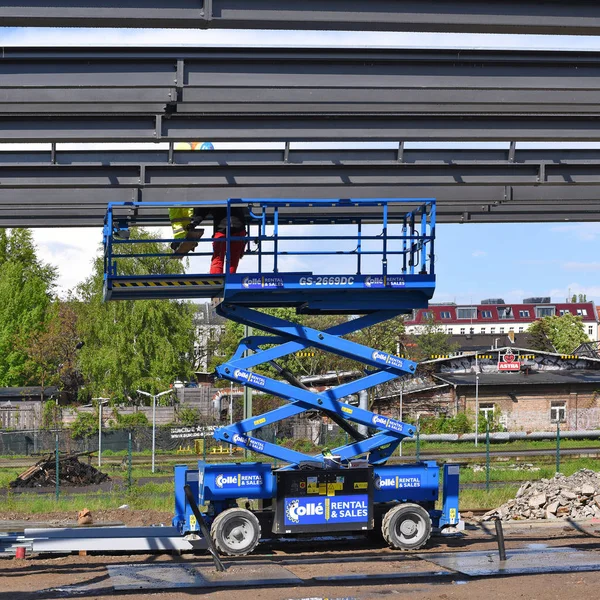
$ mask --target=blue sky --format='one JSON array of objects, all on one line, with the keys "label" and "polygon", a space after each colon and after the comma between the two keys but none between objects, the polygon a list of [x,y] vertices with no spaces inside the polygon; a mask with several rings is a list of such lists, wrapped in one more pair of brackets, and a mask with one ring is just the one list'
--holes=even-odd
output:
[{"label": "blue sky", "polygon": [[[484,298],[499,297],[514,302],[533,295],[550,295],[556,301],[561,301],[570,293],[583,293],[600,305],[600,259],[598,251],[600,238],[600,223],[558,223],[553,224],[479,225],[440,225],[437,229],[437,264],[438,284],[434,301],[476,302]],[[600,50],[600,37],[525,36],[334,32],[210,31],[191,30],[26,29],[0,29],[0,45],[179,45],[308,45],[386,47],[515,48]],[[91,260],[101,239],[100,230],[36,230],[35,237],[44,258],[60,267],[60,287],[65,290],[88,276]]]}]

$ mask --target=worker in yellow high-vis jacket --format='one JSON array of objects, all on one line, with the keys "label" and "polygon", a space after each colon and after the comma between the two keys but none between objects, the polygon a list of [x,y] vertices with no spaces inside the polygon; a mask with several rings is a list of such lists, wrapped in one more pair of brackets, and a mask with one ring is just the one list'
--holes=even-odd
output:
[{"label": "worker in yellow high-vis jacket", "polygon": [[[176,254],[182,256],[193,250],[197,244],[197,240],[203,235],[204,229],[195,229],[198,222],[194,220],[194,209],[186,207],[178,207],[169,209],[169,217],[173,232],[173,237],[176,241],[170,245]],[[175,150],[214,150],[213,144],[209,142],[177,142],[174,147]],[[178,241],[188,238],[188,241]]]}]

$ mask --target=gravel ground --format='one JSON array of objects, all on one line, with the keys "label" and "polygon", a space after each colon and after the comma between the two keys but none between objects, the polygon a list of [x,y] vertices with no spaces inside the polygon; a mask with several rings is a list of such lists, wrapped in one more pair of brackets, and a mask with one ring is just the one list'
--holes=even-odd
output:
[{"label": "gravel ground", "polygon": [[[281,564],[295,575],[306,581],[305,585],[236,590],[237,595],[251,595],[252,600],[350,599],[363,600],[402,595],[412,599],[466,600],[527,599],[537,600],[592,599],[596,597],[600,579],[600,572],[520,576],[469,580],[465,577],[455,576],[442,580],[430,579],[411,583],[386,581],[385,574],[414,573],[441,569],[429,562],[420,560],[411,553],[397,553],[375,542],[365,540],[361,542],[285,544],[259,547],[261,551],[251,557],[227,562],[235,569],[244,563],[253,569],[252,562],[269,560]],[[41,600],[57,598],[106,598],[176,600],[202,595],[210,595],[211,600],[231,600],[232,590],[186,589],[171,591],[114,592],[106,565],[162,565],[180,563],[191,566],[200,563],[206,564],[206,555],[163,555],[32,556],[22,560],[0,558],[0,600]],[[600,553],[600,532],[597,525],[579,531],[567,526],[524,525],[505,528],[508,551],[537,544],[572,547]],[[495,540],[473,525],[462,538],[433,538],[424,553],[478,551],[496,552]],[[146,525],[166,521],[167,513],[119,510],[96,514],[96,520],[123,521],[130,525]],[[316,582],[310,578],[337,575],[365,576],[349,582]],[[73,518],[70,514],[52,513],[43,518],[64,522]],[[89,584],[90,590],[69,591],[67,586]],[[369,580],[368,575],[382,574],[384,579]]]}]

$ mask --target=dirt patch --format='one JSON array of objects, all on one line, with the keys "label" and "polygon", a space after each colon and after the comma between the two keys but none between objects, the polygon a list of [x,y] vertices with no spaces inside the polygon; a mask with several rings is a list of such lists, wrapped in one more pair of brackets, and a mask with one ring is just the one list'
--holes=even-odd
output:
[{"label": "dirt patch", "polygon": [[[141,510],[119,509],[111,509],[109,510],[94,510],[93,515],[94,525],[100,525],[106,523],[114,524],[116,522],[121,522],[128,526],[149,526],[161,524],[171,525],[172,513],[167,511]],[[74,507],[73,512],[56,512],[22,515],[24,513],[0,511],[0,519],[8,521],[12,520],[19,521],[29,521],[37,523],[48,523],[52,525],[67,526],[76,524],[78,510],[84,507]]]},{"label": "dirt patch", "polygon": [[[393,574],[438,569],[425,560],[418,566],[413,553],[399,553],[383,548],[358,548],[349,540],[345,550],[332,552],[328,547],[320,548],[320,552],[300,551],[297,545],[280,545],[269,559],[302,577],[329,576],[344,574],[366,576],[351,582],[313,582],[307,580],[307,584],[238,591],[235,595],[250,595],[256,600],[298,600],[308,598],[354,598],[358,600],[383,600],[388,597],[406,597],[412,600],[503,600],[507,598],[556,600],[594,598],[600,585],[600,572],[575,573],[474,580],[465,579],[439,581],[434,578],[417,583],[408,583],[383,579],[369,580],[371,574]],[[232,590],[139,591],[115,592],[106,565],[182,563],[186,565],[208,564],[206,555],[173,556],[165,553],[158,555],[74,555],[58,557],[35,556],[20,560],[0,557],[1,598],[8,600],[33,600],[63,598],[121,598],[125,600],[179,600],[197,595],[209,597],[213,600],[227,600],[231,598]],[[527,532],[507,530],[507,551],[539,543],[597,551],[599,540],[571,529],[546,527]],[[459,552],[494,550],[495,540],[478,528],[468,532],[464,537],[444,540],[432,538],[429,550],[433,552],[454,546],[453,550]],[[103,518],[118,519],[124,512],[132,516],[135,511],[103,511]],[[264,556],[242,559],[238,562],[252,567],[265,560]],[[68,586],[79,585],[92,586],[86,593],[70,591]],[[237,560],[225,559],[235,571]],[[164,514],[138,512],[149,517]]]}]

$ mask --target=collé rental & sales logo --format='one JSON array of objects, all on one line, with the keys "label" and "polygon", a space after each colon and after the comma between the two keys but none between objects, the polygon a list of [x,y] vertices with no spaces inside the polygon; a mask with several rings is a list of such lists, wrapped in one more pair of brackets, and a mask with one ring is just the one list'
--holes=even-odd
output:
[{"label": "coll\u00e9 rental & sales logo", "polygon": [[376,476],[374,482],[375,488],[379,490],[412,488],[421,488],[421,476],[398,476],[388,475],[386,476]]},{"label": "coll\u00e9 rental & sales logo", "polygon": [[266,381],[264,377],[255,374],[251,372],[240,369],[235,369],[233,374],[234,378],[240,380],[245,381],[249,384],[258,386],[263,387],[266,385]]},{"label": "coll\u00e9 rental & sales logo", "polygon": [[369,276],[365,278],[365,287],[370,288],[380,288],[389,287],[394,288],[405,287],[406,283],[404,277],[400,276]]},{"label": "coll\u00e9 rental & sales logo", "polygon": [[391,366],[398,368],[403,368],[404,364],[403,359],[382,351],[374,350],[372,354],[372,359],[378,362],[382,362]]},{"label": "coll\u00e9 rental & sales logo", "polygon": [[338,496],[330,498],[319,499],[297,498],[285,498],[285,514],[284,521],[285,525],[316,525],[330,523],[362,522],[368,520],[368,495],[354,495],[352,496]]},{"label": "coll\u00e9 rental & sales logo", "polygon": [[215,484],[218,488],[237,487],[260,486],[263,484],[262,475],[256,474],[243,474],[239,473],[237,474],[218,474],[215,478]]},{"label": "coll\u00e9 rental & sales logo", "polygon": [[274,276],[265,276],[255,275],[253,276],[247,276],[242,279],[242,286],[246,289],[267,289],[280,288],[284,286],[283,278]]},{"label": "coll\u00e9 rental & sales logo", "polygon": [[260,452],[264,451],[264,443],[260,440],[251,437],[238,434],[234,434],[232,438],[232,442],[237,445],[239,445],[256,450]]},{"label": "coll\u00e9 rental & sales logo", "polygon": [[374,414],[371,420],[374,426],[385,428],[392,431],[401,432],[403,431],[403,426],[402,422],[383,416],[378,414]]}]

